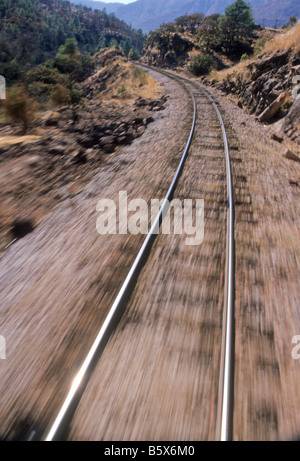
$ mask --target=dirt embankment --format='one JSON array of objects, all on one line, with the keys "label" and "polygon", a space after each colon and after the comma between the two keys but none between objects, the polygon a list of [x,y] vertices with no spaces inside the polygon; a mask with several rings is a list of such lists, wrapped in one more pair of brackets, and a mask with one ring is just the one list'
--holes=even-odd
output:
[{"label": "dirt embankment", "polygon": [[14,239],[22,237],[39,225],[53,210],[60,203],[77,195],[88,183],[96,173],[111,161],[110,154],[117,154],[122,147],[130,144],[137,138],[143,135],[154,119],[154,114],[165,108],[166,100],[155,80],[129,63],[118,49],[104,51],[96,56],[96,73],[82,84],[82,92],[85,98],[83,106],[71,107],[66,106],[51,111],[40,113],[40,121],[34,125],[26,135],[20,134],[17,126],[3,124],[0,128],[0,176],[1,180],[0,201],[0,251],[4,250]]}]

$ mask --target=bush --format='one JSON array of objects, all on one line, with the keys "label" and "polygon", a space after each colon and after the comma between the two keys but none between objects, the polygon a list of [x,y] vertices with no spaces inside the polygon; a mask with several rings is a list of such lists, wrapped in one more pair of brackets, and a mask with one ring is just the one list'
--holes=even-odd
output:
[{"label": "bush", "polygon": [[56,84],[50,96],[52,103],[56,106],[66,105],[70,103],[71,102],[71,98],[70,91],[64,86],[60,84]]},{"label": "bush", "polygon": [[51,61],[44,64],[38,66],[29,71],[25,75],[25,81],[28,85],[34,82],[40,82],[48,85],[57,84],[64,84],[66,81],[66,76],[60,73],[57,68],[53,67],[53,63]]},{"label": "bush", "polygon": [[11,87],[7,93],[7,98],[3,102],[4,109],[6,114],[13,122],[18,123],[23,123],[24,132],[26,132],[30,122],[34,119],[34,115],[38,108],[38,104],[32,99],[29,96],[24,85],[22,84],[17,84]]},{"label": "bush", "polygon": [[213,69],[215,64],[214,60],[210,54],[199,54],[195,57],[194,57],[191,63],[188,68],[189,71],[196,76],[199,76],[208,74]]},{"label": "bush", "polygon": [[126,92],[126,88],[124,84],[122,84],[121,87],[118,88],[117,91],[118,94],[124,94]]},{"label": "bush", "polygon": [[266,37],[261,37],[256,41],[254,49],[254,55],[256,56],[260,54],[268,41],[268,38]]}]

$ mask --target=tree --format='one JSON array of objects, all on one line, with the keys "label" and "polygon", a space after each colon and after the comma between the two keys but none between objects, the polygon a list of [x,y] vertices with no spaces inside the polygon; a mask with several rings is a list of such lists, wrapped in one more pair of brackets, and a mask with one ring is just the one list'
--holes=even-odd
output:
[{"label": "tree", "polygon": [[221,42],[220,35],[218,20],[219,16],[218,14],[214,14],[205,18],[202,26],[198,29],[199,39],[199,44],[205,48],[207,52],[211,49],[215,49],[219,46]]},{"label": "tree", "polygon": [[225,17],[233,19],[241,28],[244,27],[248,29],[254,27],[254,18],[251,10],[251,6],[243,0],[236,0],[233,4],[229,5],[225,10]]},{"label": "tree", "polygon": [[204,14],[200,13],[195,13],[193,14],[188,16],[188,27],[191,31],[194,34],[197,28],[199,28],[203,23],[205,18]]},{"label": "tree", "polygon": [[72,38],[68,38],[65,42],[65,44],[61,47],[59,52],[64,55],[71,56],[69,57],[74,57],[78,52],[77,48],[77,44],[76,40]]},{"label": "tree", "polygon": [[129,59],[134,61],[138,61],[140,60],[140,56],[139,52],[134,49],[131,49],[128,56]]},{"label": "tree", "polygon": [[109,43],[109,47],[116,47],[118,44],[117,40],[113,38],[112,37]]},{"label": "tree", "polygon": [[123,50],[126,55],[127,57],[129,53],[133,46],[132,41],[130,37],[127,37],[126,40],[121,40],[119,45]]},{"label": "tree", "polygon": [[227,7],[224,15],[220,15],[218,21],[220,34],[223,47],[227,53],[231,53],[236,54],[239,58],[245,52],[249,51],[248,39],[254,25],[254,18],[251,10],[251,6],[242,0],[235,0],[237,1]]},{"label": "tree", "polygon": [[287,28],[294,27],[296,25],[297,21],[297,20],[296,16],[292,16],[288,19],[290,20],[281,28],[285,29]]},{"label": "tree", "polygon": [[94,67],[94,63],[92,58],[87,54],[81,54],[77,48],[77,43],[75,39],[67,39],[64,45],[60,47],[54,61],[54,65],[61,73],[70,75],[71,79],[78,82],[82,81],[89,76],[92,71]]},{"label": "tree", "polygon": [[98,44],[97,51],[99,51],[104,48],[106,47],[106,39],[104,35],[100,35]]},{"label": "tree", "polygon": [[196,28],[200,27],[203,23],[205,17],[204,14],[200,13],[193,13],[195,14],[188,15],[184,15],[177,18],[175,20],[176,25],[179,26],[182,32],[186,29],[186,30],[190,30],[193,33],[195,33]]}]

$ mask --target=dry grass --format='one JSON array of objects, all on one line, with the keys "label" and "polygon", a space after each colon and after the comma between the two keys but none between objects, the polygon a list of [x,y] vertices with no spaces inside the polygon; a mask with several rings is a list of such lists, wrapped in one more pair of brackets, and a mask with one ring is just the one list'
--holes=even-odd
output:
[{"label": "dry grass", "polygon": [[19,145],[20,144],[25,145],[37,142],[42,138],[40,136],[32,135],[18,136],[10,135],[8,136],[4,136],[0,137],[0,148],[7,148],[15,145]]},{"label": "dry grass", "polygon": [[[286,33],[282,33],[266,43],[266,44],[261,51],[260,55],[273,53],[281,51],[291,50],[300,51],[300,20],[293,28],[289,29]],[[227,78],[234,79],[238,76],[242,78],[242,79],[247,78],[249,72],[247,68],[248,65],[258,59],[256,56],[253,56],[239,63],[232,67],[219,71],[214,70],[210,73],[209,78],[211,80],[222,81]]]},{"label": "dry grass", "polygon": [[156,80],[147,73],[143,71],[133,64],[126,62],[119,62],[119,68],[117,77],[107,84],[107,88],[103,95],[102,101],[108,103],[112,100],[118,100],[121,104],[123,100],[126,104],[126,105],[133,104],[135,100],[139,97],[150,99],[156,99],[159,92],[159,86]]},{"label": "dry grass", "polygon": [[300,20],[292,29],[291,27],[287,32],[276,37],[267,43],[263,50],[266,53],[279,51],[283,51],[287,50],[292,49],[296,51],[300,51]]},{"label": "dry grass", "polygon": [[214,70],[210,73],[209,78],[211,80],[222,81],[226,79],[227,78],[233,79],[238,75],[242,75],[246,76],[247,72],[247,66],[256,59],[254,58],[249,58],[229,68],[219,71]]}]

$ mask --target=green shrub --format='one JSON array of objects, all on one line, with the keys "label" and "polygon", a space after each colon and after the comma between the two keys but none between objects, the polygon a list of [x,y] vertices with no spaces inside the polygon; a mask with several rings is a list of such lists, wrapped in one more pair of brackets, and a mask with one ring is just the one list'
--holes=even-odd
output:
[{"label": "green shrub", "polygon": [[248,57],[249,57],[247,53],[245,53],[241,56],[240,61],[241,62],[242,62],[248,59]]},{"label": "green shrub", "polygon": [[209,54],[198,54],[198,55],[194,57],[188,68],[189,71],[196,76],[199,76],[208,74],[213,69],[215,64],[214,61],[213,57]]},{"label": "green shrub", "polygon": [[124,84],[122,84],[121,87],[118,88],[117,91],[118,94],[124,94],[126,92],[126,88]]},{"label": "green shrub", "polygon": [[259,55],[262,51],[266,44],[269,40],[267,37],[260,37],[256,42],[254,49],[254,55]]}]

